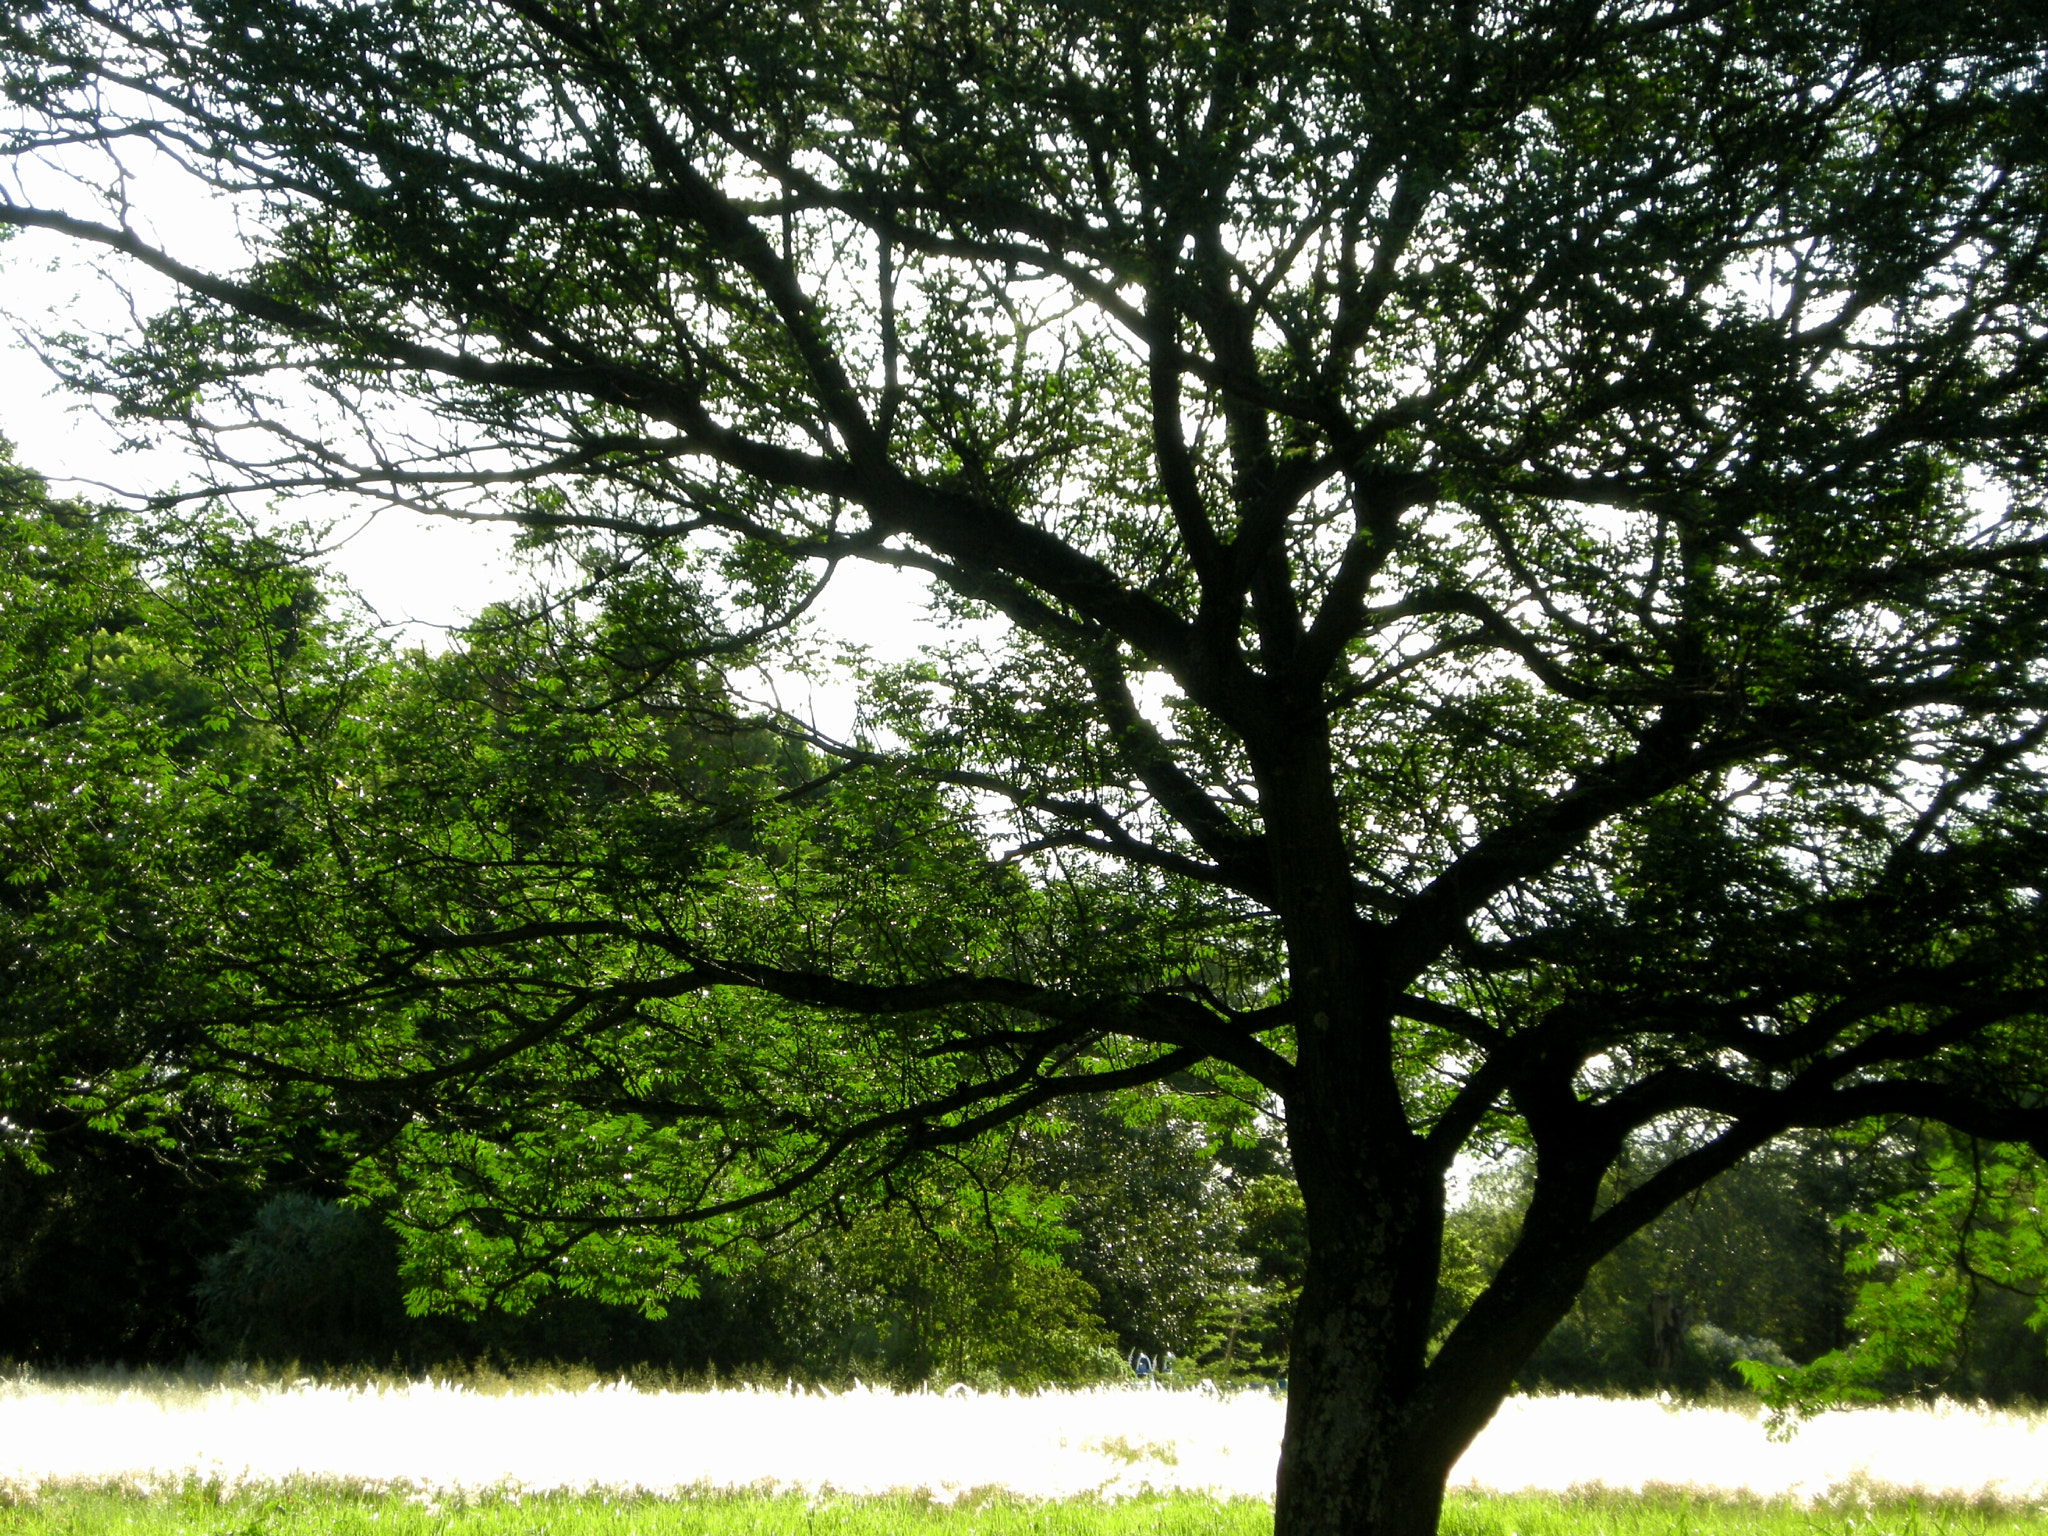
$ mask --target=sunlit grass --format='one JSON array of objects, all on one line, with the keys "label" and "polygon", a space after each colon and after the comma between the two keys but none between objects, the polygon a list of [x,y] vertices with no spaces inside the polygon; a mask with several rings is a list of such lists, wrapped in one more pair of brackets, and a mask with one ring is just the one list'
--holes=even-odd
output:
[{"label": "sunlit grass", "polygon": [[[1218,1499],[1185,1493],[1112,1500],[1089,1498],[1038,1501],[982,1490],[948,1501],[903,1494],[861,1498],[748,1493],[672,1497],[497,1493],[433,1496],[308,1483],[235,1491],[195,1482],[148,1495],[117,1487],[47,1486],[35,1496],[0,1502],[0,1536],[1268,1536],[1271,1506],[1260,1499]],[[1443,1536],[2048,1536],[2048,1516],[2041,1508],[1994,1502],[1842,1498],[1813,1505],[1658,1490],[1636,1494],[1585,1490],[1570,1494],[1452,1495],[1443,1518]]]},{"label": "sunlit grass", "polygon": [[1819,1502],[1751,1498],[1685,1489],[1652,1489],[1641,1492],[1583,1489],[1562,1493],[1503,1495],[1458,1491],[1449,1498],[1441,1526],[1442,1536],[2048,1536],[2048,1507],[1998,1499],[1963,1500],[1889,1496],[1850,1486]]},{"label": "sunlit grass", "polygon": [[110,1489],[56,1489],[0,1510],[0,1536],[496,1536],[991,1536],[1271,1536],[1271,1507],[1261,1499],[1219,1500],[1186,1493],[1116,1501],[1089,1499],[1034,1501],[996,1492],[943,1502],[913,1495],[808,1498],[793,1494],[716,1494],[677,1498],[609,1498],[598,1495],[491,1495],[434,1499],[305,1486],[233,1495],[198,1485],[152,1497]]},{"label": "sunlit grass", "polygon": [[[921,1508],[981,1497],[1136,1504],[1182,1498],[1270,1501],[1285,1403],[1267,1394],[1115,1389],[1020,1396],[876,1391],[684,1390],[571,1377],[426,1383],[366,1377],[350,1383],[111,1373],[50,1381],[19,1373],[0,1378],[0,1489],[23,1499],[44,1488],[225,1489],[235,1498],[288,1488],[379,1488],[439,1499],[588,1494],[687,1499],[695,1509],[712,1493],[757,1495],[744,1520],[779,1518],[761,1495],[922,1501]],[[1501,1495],[1595,1489],[1655,1494],[1648,1502],[1614,1506],[1630,1519],[1664,1520],[1661,1489],[1687,1489],[1700,1506],[1805,1508],[1803,1531],[1851,1536],[1851,1526],[1819,1524],[1830,1509],[2024,1510],[2048,1504],[2048,1418],[1952,1405],[1825,1415],[1778,1444],[1753,1409],[1553,1396],[1510,1400],[1457,1466],[1452,1486]],[[1481,1523],[1460,1536],[1537,1536],[1536,1511],[1562,1507],[1555,1497],[1497,1530]],[[1517,1505],[1498,1499],[1472,1506],[1474,1521]],[[1950,1523],[1912,1527],[1912,1536],[1976,1530]],[[1682,1528],[1620,1524],[1613,1535]]]}]

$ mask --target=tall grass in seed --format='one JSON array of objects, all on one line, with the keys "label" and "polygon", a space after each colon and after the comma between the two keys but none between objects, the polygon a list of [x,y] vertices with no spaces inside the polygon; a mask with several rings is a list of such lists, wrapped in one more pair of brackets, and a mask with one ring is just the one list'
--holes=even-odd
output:
[{"label": "tall grass in seed", "polygon": [[[566,1376],[458,1381],[264,1379],[195,1373],[44,1378],[21,1372],[0,1380],[0,1489],[29,1500],[46,1488],[116,1486],[145,1491],[211,1486],[230,1492],[341,1485],[446,1497],[569,1495],[692,1497],[739,1492],[951,1500],[990,1490],[1025,1500],[1203,1498],[1270,1500],[1285,1404],[1268,1393],[1114,1388],[1032,1394],[747,1388],[707,1391]],[[1786,1441],[1773,1439],[1754,1408],[1560,1396],[1510,1399],[1453,1470],[1451,1487],[1504,1494],[1585,1490],[1772,1502],[1824,1510],[1847,1498],[1863,1506],[2026,1510],[2048,1503],[2048,1418],[1951,1404],[1823,1414]]]}]

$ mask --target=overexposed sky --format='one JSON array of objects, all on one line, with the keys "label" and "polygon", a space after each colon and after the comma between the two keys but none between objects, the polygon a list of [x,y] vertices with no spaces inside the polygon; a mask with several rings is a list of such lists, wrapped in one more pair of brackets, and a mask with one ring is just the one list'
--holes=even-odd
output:
[{"label": "overexposed sky", "polygon": [[[57,493],[89,500],[129,499],[204,480],[200,465],[176,441],[140,452],[120,448],[120,435],[97,403],[60,386],[23,335],[81,332],[119,333],[169,298],[169,283],[118,257],[102,257],[61,236],[30,230],[0,244],[0,434],[14,443],[18,462],[48,477]],[[246,514],[333,523],[331,566],[383,619],[415,642],[434,647],[447,630],[523,584],[511,554],[512,530],[368,506],[339,497],[307,498],[274,507],[244,506]],[[866,645],[879,660],[906,659],[937,634],[924,620],[924,578],[849,562],[812,613],[819,630]],[[230,222],[188,199],[202,213],[153,230],[146,216],[137,223],[179,255],[238,265]],[[837,735],[849,732],[855,711],[851,691],[776,679],[779,700]],[[172,179],[150,177],[142,185],[171,187]]]},{"label": "overexposed sky", "polygon": [[[0,245],[0,432],[14,443],[18,461],[50,478],[58,491],[88,499],[131,498],[202,481],[200,466],[174,442],[156,451],[119,451],[118,434],[96,403],[59,386],[22,333],[120,333],[169,300],[172,285],[137,264],[90,249],[59,235],[26,230]],[[459,622],[516,581],[505,558],[511,541],[507,530],[387,513],[376,515],[338,501],[306,501],[275,509],[282,516],[336,521],[340,543],[333,564],[386,620],[411,627],[426,641],[433,627]],[[145,158],[134,174],[132,218],[139,232],[193,264],[232,268],[243,260],[228,205],[198,194],[190,179]],[[89,193],[68,183],[61,166],[15,162],[6,173],[24,195],[95,214]],[[78,167],[85,174],[104,171],[101,157],[89,154]]]}]

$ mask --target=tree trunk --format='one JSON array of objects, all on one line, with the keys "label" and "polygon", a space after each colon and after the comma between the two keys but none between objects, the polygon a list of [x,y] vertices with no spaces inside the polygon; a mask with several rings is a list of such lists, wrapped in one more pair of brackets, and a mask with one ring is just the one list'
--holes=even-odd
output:
[{"label": "tree trunk", "polygon": [[1309,1217],[1310,1262],[1295,1321],[1289,1365],[1289,1397],[1275,1512],[1277,1536],[1434,1536],[1446,1477],[1461,1448],[1431,1446],[1427,1423],[1418,1417],[1442,1225],[1442,1185],[1403,1158],[1388,1167],[1358,1143],[1349,1148],[1348,1169],[1317,1169],[1319,1137],[1299,1135],[1300,1113],[1290,1110],[1290,1133]]},{"label": "tree trunk", "polygon": [[1288,1408],[1275,1512],[1277,1536],[1434,1536],[1444,1477],[1417,1472],[1407,1451],[1412,1410],[1424,1370],[1443,1223],[1443,1180],[1421,1165],[1392,1060],[1392,1000],[1366,949],[1354,902],[1350,866],[1320,721],[1302,720],[1284,734],[1287,745],[1262,763],[1261,797],[1275,849],[1277,906],[1286,942],[1290,993],[1296,1012],[1296,1082],[1286,1104],[1289,1149],[1304,1202],[1309,1255],[1290,1348]]},{"label": "tree trunk", "polygon": [[1445,1224],[1442,1171],[1421,1161],[1418,1139],[1347,1099],[1343,1085],[1359,1032],[1333,1030],[1302,1032],[1299,1085],[1288,1101],[1288,1138],[1308,1222],[1308,1264],[1291,1346],[1288,1408],[1276,1502],[1276,1536],[1434,1536],[1451,1469],[1509,1392],[1517,1369],[1570,1308],[1595,1255],[1571,1240],[1591,1206],[1599,1165],[1554,1174],[1533,1200],[1515,1253],[1432,1362],[1429,1349]]},{"label": "tree trunk", "polygon": [[1289,1141],[1307,1217],[1309,1262],[1292,1340],[1288,1407],[1276,1501],[1276,1536],[1435,1536],[1445,1485],[1457,1460],[1504,1400],[1519,1366],[1571,1307],[1593,1257],[1568,1240],[1576,1208],[1589,1208],[1598,1171],[1576,1182],[1560,1175],[1538,1193],[1516,1252],[1432,1362],[1428,1353],[1445,1223],[1441,1172],[1421,1162],[1417,1140],[1403,1131],[1391,1134],[1344,1100],[1333,1061],[1349,1054],[1341,1037],[1326,1045],[1304,1036],[1302,1085],[1288,1101]]}]

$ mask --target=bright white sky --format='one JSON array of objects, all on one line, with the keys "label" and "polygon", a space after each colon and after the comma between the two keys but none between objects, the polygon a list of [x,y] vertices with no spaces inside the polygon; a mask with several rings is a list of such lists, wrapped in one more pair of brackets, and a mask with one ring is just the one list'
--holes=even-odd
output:
[{"label": "bright white sky", "polygon": [[[117,452],[118,435],[92,402],[61,388],[22,337],[26,332],[116,331],[135,322],[118,284],[131,286],[145,315],[169,296],[169,284],[118,258],[100,258],[61,237],[31,230],[0,245],[0,433],[14,443],[18,462],[50,478],[57,492],[93,500],[132,497],[202,480],[199,466],[175,443],[143,452]],[[433,646],[445,630],[520,585],[508,529],[361,507],[339,499],[305,500],[277,509],[280,516],[336,523],[332,568],[386,621],[416,642]],[[822,631],[867,645],[878,660],[906,659],[935,634],[922,620],[924,579],[876,567],[843,567],[814,613]],[[175,220],[159,218],[153,229],[172,253],[232,268],[240,256],[218,204],[166,196],[159,206],[188,210]],[[854,701],[846,690],[814,689],[782,679],[777,685],[782,705],[813,716],[827,731],[843,735],[852,725]],[[9,178],[48,195],[55,178],[25,175],[17,164]],[[144,192],[173,184],[173,177],[152,176],[138,183]],[[144,216],[136,221],[146,234],[154,227]]]}]

